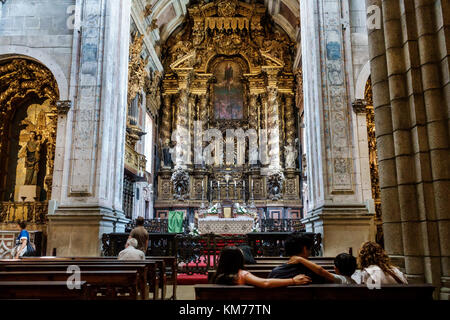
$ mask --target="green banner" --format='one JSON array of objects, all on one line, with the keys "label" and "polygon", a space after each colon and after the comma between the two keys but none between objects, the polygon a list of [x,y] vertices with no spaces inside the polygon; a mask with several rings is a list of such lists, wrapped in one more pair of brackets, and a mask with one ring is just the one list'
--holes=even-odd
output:
[{"label": "green banner", "polygon": [[183,224],[184,212],[182,211],[169,211],[168,220],[168,232],[171,233],[179,233],[183,232]]}]

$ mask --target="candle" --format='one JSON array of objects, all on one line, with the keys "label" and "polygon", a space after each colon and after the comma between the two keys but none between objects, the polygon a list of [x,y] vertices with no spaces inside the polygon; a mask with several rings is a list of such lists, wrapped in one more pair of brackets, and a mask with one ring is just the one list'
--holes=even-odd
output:
[{"label": "candle", "polygon": [[236,183],[236,179],[234,182],[235,189],[237,185]]}]

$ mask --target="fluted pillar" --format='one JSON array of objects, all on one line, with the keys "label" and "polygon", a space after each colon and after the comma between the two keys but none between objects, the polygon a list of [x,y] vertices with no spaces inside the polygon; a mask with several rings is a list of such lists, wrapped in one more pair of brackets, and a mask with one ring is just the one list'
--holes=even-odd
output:
[{"label": "fluted pillar", "polygon": [[87,21],[75,21],[75,26],[80,26],[74,33],[71,74],[75,82],[71,83],[69,100],[73,101],[73,106],[67,117],[66,127],[63,132],[58,132],[55,159],[55,173],[53,179],[53,191],[52,199],[57,205],[55,212],[48,214],[48,226],[47,253],[52,254],[55,249],[58,256],[98,256],[101,252],[101,238],[103,233],[123,232],[126,221],[122,208],[127,92],[131,1],[127,0],[110,1],[94,0],[76,1],[76,20],[82,17]]},{"label": "fluted pillar", "polygon": [[366,0],[367,6],[378,6],[382,13],[381,29],[369,29],[369,42],[372,76],[372,81],[380,179],[383,228],[385,248],[393,259],[404,268],[411,282],[429,282],[440,288],[435,296],[449,300],[450,292],[449,255],[450,209],[448,199],[450,182],[449,143],[449,112],[450,108],[448,55],[449,45],[445,36],[448,31],[450,7],[440,2],[421,0],[409,1],[389,0]]},{"label": "fluted pillar", "polygon": [[345,58],[345,44],[348,36],[343,27],[345,23],[343,2],[338,0],[317,0],[313,1],[300,1],[302,54],[303,88],[304,95],[305,143],[304,149],[307,159],[308,207],[303,209],[306,216],[303,220],[308,231],[323,233],[323,255],[332,256],[352,248],[356,253],[362,242],[375,239],[375,229],[373,217],[363,201],[361,184],[357,184],[356,171],[358,158],[356,143],[353,138],[350,117],[351,103],[349,99],[347,64],[352,62]]}]

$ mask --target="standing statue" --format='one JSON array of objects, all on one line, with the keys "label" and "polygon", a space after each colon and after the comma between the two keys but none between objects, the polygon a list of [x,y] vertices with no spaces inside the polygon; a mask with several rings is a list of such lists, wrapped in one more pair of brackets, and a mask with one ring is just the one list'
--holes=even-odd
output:
[{"label": "standing statue", "polygon": [[185,198],[188,197],[189,193],[189,174],[184,170],[181,167],[177,167],[175,171],[173,173],[171,178],[173,186],[174,192],[174,198],[178,200],[184,201]]},{"label": "standing statue", "polygon": [[285,167],[288,169],[295,169],[296,167],[296,165],[295,161],[297,157],[297,150],[293,144],[291,145],[285,146]]},{"label": "standing statue", "polygon": [[282,189],[283,185],[284,175],[281,171],[277,171],[268,176],[268,194],[270,199],[273,200],[278,200],[282,198]]},{"label": "standing statue", "polygon": [[26,170],[25,185],[37,185],[37,177],[39,169],[40,151],[41,147],[41,143],[40,139],[34,130],[30,135],[30,139],[27,143],[21,150],[19,153],[19,158],[25,158],[25,166]]}]

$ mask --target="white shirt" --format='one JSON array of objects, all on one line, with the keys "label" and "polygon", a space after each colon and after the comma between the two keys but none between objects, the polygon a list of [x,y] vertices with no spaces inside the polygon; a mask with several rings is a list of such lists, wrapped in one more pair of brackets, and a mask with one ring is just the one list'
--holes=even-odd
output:
[{"label": "white shirt", "polygon": [[[361,283],[378,283],[382,285],[385,284],[399,284],[394,278],[387,273],[382,270],[378,265],[372,265],[362,270],[361,275]],[[403,274],[398,268],[392,267],[391,270],[404,284],[408,284],[407,280]]]},{"label": "white shirt", "polygon": [[339,284],[357,284],[357,283],[352,277],[341,275],[333,274],[334,278],[334,283]]},{"label": "white shirt", "polygon": [[120,252],[118,256],[118,260],[145,260],[145,255],[142,251],[137,249],[130,245],[125,249]]}]

